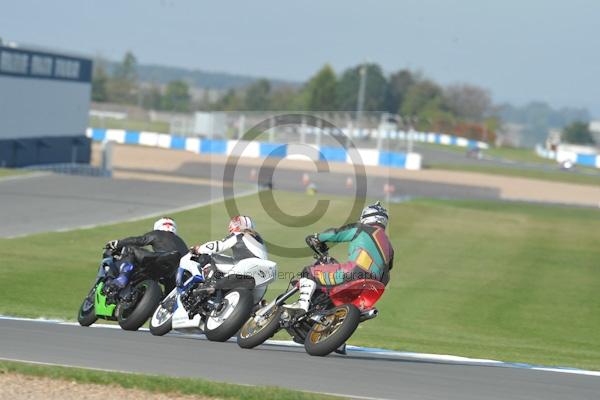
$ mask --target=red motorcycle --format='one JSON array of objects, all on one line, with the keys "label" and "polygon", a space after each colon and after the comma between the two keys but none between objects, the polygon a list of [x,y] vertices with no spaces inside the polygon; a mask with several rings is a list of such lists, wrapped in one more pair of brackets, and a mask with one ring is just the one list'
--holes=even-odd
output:
[{"label": "red motorcycle", "polygon": [[[315,356],[325,356],[339,348],[350,338],[360,323],[376,317],[379,312],[374,306],[384,292],[385,285],[379,281],[368,279],[362,279],[335,286],[330,289],[317,290],[311,300],[311,306],[308,312],[300,315],[291,311],[286,310],[283,306],[288,299],[298,292],[298,280],[292,279],[286,292],[280,295],[269,304],[255,312],[252,316],[242,327],[238,334],[237,341],[239,346],[243,348],[254,348],[273,336],[281,329],[285,329],[296,343],[303,344],[308,354]],[[306,242],[314,252],[316,261],[314,265],[337,263],[335,259],[328,255],[327,245],[313,240],[309,237]]]}]

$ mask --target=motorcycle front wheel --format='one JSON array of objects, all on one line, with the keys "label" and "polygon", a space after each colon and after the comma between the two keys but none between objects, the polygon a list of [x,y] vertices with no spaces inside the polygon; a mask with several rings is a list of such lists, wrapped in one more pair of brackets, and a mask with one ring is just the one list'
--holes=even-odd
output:
[{"label": "motorcycle front wheel", "polygon": [[134,289],[137,293],[136,297],[134,302],[126,304],[122,303],[117,306],[117,316],[118,322],[122,329],[134,331],[140,328],[152,315],[159,304],[162,297],[162,291],[158,283],[152,280],[145,280],[138,284]]},{"label": "motorcycle front wheel", "polygon": [[96,291],[96,286],[94,286],[83,301],[80,307],[78,314],[78,321],[80,325],[86,327],[91,325],[97,321],[97,317],[95,311],[95,304],[94,299]]},{"label": "motorcycle front wheel", "polygon": [[177,301],[177,291],[175,288],[160,303],[153,314],[149,324],[149,328],[152,335],[158,336],[162,336],[164,335],[172,330],[172,318]]},{"label": "motorcycle front wheel", "polygon": [[237,340],[238,345],[242,348],[251,349],[263,343],[274,335],[278,330],[280,326],[280,320],[282,311],[281,307],[276,306],[271,310],[270,310],[263,316],[253,316],[247,320],[238,333]]},{"label": "motorcycle front wheel", "polygon": [[315,323],[308,332],[304,343],[307,353],[314,356],[326,356],[344,344],[352,335],[360,323],[360,311],[353,304],[343,304],[343,305],[330,309],[323,316],[320,322]]}]

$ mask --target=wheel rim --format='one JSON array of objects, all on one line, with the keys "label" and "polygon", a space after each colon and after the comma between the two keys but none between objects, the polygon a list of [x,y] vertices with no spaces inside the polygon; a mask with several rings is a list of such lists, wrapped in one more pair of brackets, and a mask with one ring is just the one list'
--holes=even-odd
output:
[{"label": "wheel rim", "polygon": [[245,339],[257,334],[267,327],[277,316],[276,307],[273,311],[266,316],[256,316],[248,320],[243,326],[240,332],[240,337]]},{"label": "wheel rim", "polygon": [[224,305],[219,309],[221,310],[211,312],[207,320],[206,325],[207,329],[212,330],[216,329],[224,323],[234,311],[238,304],[240,299],[240,293],[236,291],[232,291],[225,296],[223,301]]},{"label": "wheel rim", "polygon": [[91,298],[87,297],[84,301],[83,305],[82,306],[82,314],[87,314],[92,310],[94,306],[94,302],[89,299]]},{"label": "wheel rim", "polygon": [[174,312],[173,310],[175,305],[176,299],[176,293],[172,293],[172,294],[163,300],[160,304],[156,311],[153,315],[151,322],[152,326],[158,327],[162,325],[168,321],[172,316]]},{"label": "wheel rim", "polygon": [[95,302],[93,301],[95,294],[96,287],[93,287],[87,297],[85,298],[81,308],[81,315],[83,315],[87,314],[94,308],[95,304]]},{"label": "wheel rim", "polygon": [[325,340],[330,337],[338,331],[343,324],[348,314],[348,310],[347,307],[337,308],[331,313],[325,316],[325,322],[316,323],[311,330],[309,337],[310,341],[314,344],[316,344]]}]

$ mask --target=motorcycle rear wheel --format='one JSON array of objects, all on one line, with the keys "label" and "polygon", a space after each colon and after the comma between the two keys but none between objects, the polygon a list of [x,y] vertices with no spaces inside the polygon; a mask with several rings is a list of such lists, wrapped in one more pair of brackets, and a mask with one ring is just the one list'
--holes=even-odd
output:
[{"label": "motorcycle rear wheel", "polygon": [[307,353],[314,356],[326,356],[344,344],[352,335],[360,323],[360,311],[353,304],[344,304],[328,311],[324,318],[325,322],[316,323],[312,326],[307,335],[304,343]]},{"label": "motorcycle rear wheel", "polygon": [[159,304],[162,297],[162,291],[158,283],[152,280],[146,280],[136,285],[135,290],[141,291],[141,295],[137,300],[137,304],[125,306],[124,304],[120,304],[117,308],[117,316],[118,322],[122,329],[134,331],[139,329],[152,315]]},{"label": "motorcycle rear wheel", "polygon": [[237,343],[241,348],[250,349],[255,347],[263,343],[274,335],[278,330],[280,326],[280,319],[282,311],[283,311],[281,307],[276,307],[261,321],[257,321],[257,317],[253,316],[247,320],[240,330],[237,337]]}]

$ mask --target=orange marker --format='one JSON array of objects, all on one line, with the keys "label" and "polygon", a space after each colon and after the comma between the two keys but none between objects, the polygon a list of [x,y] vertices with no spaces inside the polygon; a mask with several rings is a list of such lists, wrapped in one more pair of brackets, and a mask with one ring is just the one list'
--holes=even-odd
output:
[{"label": "orange marker", "polygon": [[304,173],[302,177],[302,182],[305,186],[309,184],[310,183],[310,179],[308,173]]}]

